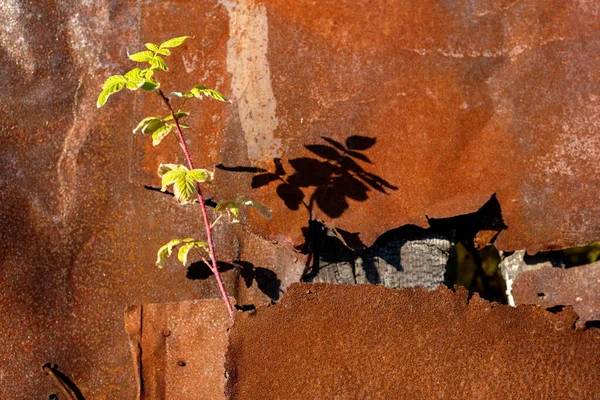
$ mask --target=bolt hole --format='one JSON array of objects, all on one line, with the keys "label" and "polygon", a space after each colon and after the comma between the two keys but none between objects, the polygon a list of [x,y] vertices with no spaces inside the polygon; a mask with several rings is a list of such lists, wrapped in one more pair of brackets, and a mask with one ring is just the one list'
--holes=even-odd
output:
[{"label": "bolt hole", "polygon": [[50,400],[59,400],[59,399],[58,395],[54,394],[50,394],[48,398]]},{"label": "bolt hole", "polygon": [[537,297],[540,299],[544,299],[546,297],[545,293],[541,292],[539,292],[538,294],[537,292]]},{"label": "bolt hole", "polygon": [[182,367],[186,366],[186,363],[183,361],[179,361],[177,364],[177,365]]}]

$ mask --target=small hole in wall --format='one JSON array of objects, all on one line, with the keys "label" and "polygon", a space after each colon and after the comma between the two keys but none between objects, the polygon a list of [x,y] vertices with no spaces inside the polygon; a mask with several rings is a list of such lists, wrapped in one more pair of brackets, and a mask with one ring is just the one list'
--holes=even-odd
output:
[{"label": "small hole in wall", "polygon": [[562,305],[559,305],[545,309],[548,311],[555,314],[559,313],[563,311],[565,307]]},{"label": "small hole in wall", "polygon": [[537,297],[540,299],[544,299],[546,297],[545,293],[541,292],[539,292],[538,294],[537,292]]},{"label": "small hole in wall", "polygon": [[186,363],[183,361],[179,361],[177,364],[177,365],[182,367],[186,366]]},{"label": "small hole in wall", "polygon": [[54,394],[50,394],[48,398],[50,400],[57,400],[59,399],[58,395]]},{"label": "small hole in wall", "polygon": [[586,321],[585,324],[585,329],[593,328],[597,328],[600,329],[600,321],[594,320],[596,321]]}]

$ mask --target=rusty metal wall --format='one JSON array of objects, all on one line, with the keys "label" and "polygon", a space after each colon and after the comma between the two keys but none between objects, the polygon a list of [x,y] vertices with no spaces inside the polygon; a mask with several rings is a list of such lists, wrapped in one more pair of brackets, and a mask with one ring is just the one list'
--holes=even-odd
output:
[{"label": "rusty metal wall", "polygon": [[[395,1],[391,2],[214,0],[140,1],[52,1],[0,0],[0,62],[0,159],[2,163],[0,202],[0,292],[1,334],[0,398],[37,398],[57,391],[39,368],[47,362],[57,363],[89,399],[127,399],[136,394],[121,314],[127,305],[218,296],[212,281],[186,279],[187,270],[172,263],[164,271],[154,268],[155,249],[170,238],[199,229],[197,209],[178,207],[171,198],[142,186],[157,186],[156,164],[183,160],[166,155],[178,149],[174,140],[157,149],[130,132],[135,123],[158,106],[155,100],[130,93],[114,96],[100,112],[94,107],[98,90],[105,77],[132,68],[125,55],[143,48],[143,43],[185,34],[196,36],[170,58],[172,72],[163,79],[165,91],[201,83],[216,88],[234,100],[233,106],[204,102],[190,122],[201,127],[189,140],[199,166],[222,165],[214,195],[231,196],[246,192],[276,211],[268,222],[249,213],[245,230],[221,226],[215,230],[222,260],[239,259],[253,270],[275,267],[260,263],[283,259],[290,265],[277,271],[285,285],[301,271],[303,263],[290,256],[264,256],[261,249],[292,248],[303,243],[309,216],[358,235],[367,247],[383,232],[409,223],[427,227],[429,218],[441,218],[475,212],[495,192],[507,227],[495,242],[502,250],[540,250],[588,243],[600,237],[600,229],[593,217],[598,214],[599,163],[600,5],[590,1]],[[228,287],[244,289],[233,269],[225,276]],[[265,243],[245,246],[246,234]],[[173,216],[162,224],[160,214]]]}]

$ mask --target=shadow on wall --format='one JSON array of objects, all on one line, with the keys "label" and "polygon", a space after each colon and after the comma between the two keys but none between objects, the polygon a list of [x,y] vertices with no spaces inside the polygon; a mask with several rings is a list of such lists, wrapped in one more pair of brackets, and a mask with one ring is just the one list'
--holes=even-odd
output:
[{"label": "shadow on wall", "polygon": [[[288,160],[295,172],[288,174],[279,158],[274,158],[274,172],[260,168],[246,167],[229,167],[218,165],[219,169],[238,172],[249,172],[257,174],[252,179],[252,188],[256,189],[277,182],[276,192],[290,210],[298,210],[302,205],[308,212],[311,221],[315,204],[328,216],[332,218],[340,217],[349,206],[348,199],[359,201],[364,201],[368,199],[368,191],[373,190],[386,194],[390,191],[398,188],[384,179],[364,169],[360,164],[374,164],[364,152],[376,144],[376,138],[354,135],[347,138],[343,144],[331,138],[321,137],[328,144],[311,144],[304,147],[317,157],[301,157]],[[312,193],[306,195],[302,189],[312,189]]]},{"label": "shadow on wall", "polygon": [[[251,263],[246,261],[234,260],[232,264],[218,261],[219,272],[223,272],[237,268],[247,288],[250,288],[255,281],[259,290],[273,301],[277,301],[282,293],[281,286],[281,282],[276,273],[266,268],[260,267],[256,267]],[[198,261],[193,263],[188,267],[186,277],[191,280],[203,280],[207,279],[213,275],[213,273],[209,266],[202,261]]]}]

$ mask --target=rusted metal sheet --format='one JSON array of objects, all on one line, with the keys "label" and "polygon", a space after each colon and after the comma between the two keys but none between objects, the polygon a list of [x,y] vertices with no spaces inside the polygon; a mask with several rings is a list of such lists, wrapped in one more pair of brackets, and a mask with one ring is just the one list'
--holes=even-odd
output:
[{"label": "rusted metal sheet", "polygon": [[[188,139],[199,166],[247,167],[243,173],[216,169],[218,186],[207,193],[220,199],[246,193],[276,211],[267,222],[251,213],[245,219],[253,234],[291,250],[303,243],[309,218],[319,219],[356,236],[367,247],[385,231],[410,223],[425,227],[431,219],[473,213],[495,192],[506,227],[494,242],[503,250],[539,250],[587,243],[600,237],[595,218],[599,211],[598,112],[600,69],[598,2],[551,1],[445,2],[430,0],[371,4],[346,1],[177,0],[156,2],[102,0],[94,2],[0,0],[0,60],[5,67],[0,72],[0,160],[2,164],[0,202],[0,312],[6,320],[0,327],[0,354],[21,354],[0,366],[0,398],[43,397],[55,388],[39,370],[42,364],[57,363],[87,397],[95,399],[127,399],[134,395],[135,383],[121,329],[124,306],[219,296],[212,279],[186,279],[187,270],[171,262],[163,271],[153,267],[156,248],[171,238],[201,231],[197,209],[178,207],[169,196],[143,189],[143,185],[159,186],[155,173],[158,162],[182,162],[176,143],[167,139],[159,149],[129,132],[136,122],[161,106],[149,97],[131,93],[114,96],[100,112],[95,107],[97,92],[105,77],[132,68],[125,55],[143,48],[143,43],[186,34],[195,36],[169,58],[171,70],[162,80],[165,92],[202,83],[220,90],[234,101],[232,106],[204,101],[189,121],[198,128]],[[278,257],[241,258],[236,244],[245,242],[232,228],[221,224],[215,230],[220,260],[240,260],[271,271]],[[242,287],[234,270],[224,276],[231,293]],[[297,264],[275,271],[287,283],[297,272]]]},{"label": "rusted metal sheet", "polygon": [[138,389],[138,400],[164,399],[205,399],[209,400],[224,399],[224,357],[228,342],[228,330],[232,323],[222,301],[217,299],[173,303],[153,304],[129,307],[125,316],[125,328],[128,334]]},{"label": "rusted metal sheet", "polygon": [[424,288],[396,290],[373,285],[294,284],[277,306],[258,309],[253,315],[239,315],[231,331],[226,368],[228,372],[227,393],[230,399],[423,398],[431,399],[452,398],[522,399],[527,398],[596,398],[600,382],[600,330],[574,331],[573,326],[577,317],[571,310],[554,314],[535,306],[514,307],[489,303],[475,296],[468,301],[466,289],[453,292],[445,288],[427,292]]},{"label": "rusted metal sheet", "polygon": [[600,262],[566,269],[546,267],[536,270],[526,271],[518,275],[513,284],[513,296],[516,304],[536,304],[545,308],[550,308],[558,306],[571,306],[578,315],[577,326],[582,329],[587,322],[600,321]]},{"label": "rusted metal sheet", "polygon": [[[235,101],[232,107],[203,102],[203,116],[196,117],[207,133],[189,140],[205,166],[224,164],[230,171],[217,170],[220,196],[230,197],[244,192],[269,205],[276,212],[270,222],[249,216],[253,231],[290,247],[302,244],[308,219],[318,219],[356,235],[369,247],[381,233],[410,223],[427,228],[429,218],[444,218],[475,212],[496,192],[506,227],[494,242],[502,250],[540,250],[584,244],[600,238],[600,227],[593,221],[600,205],[594,193],[600,186],[600,143],[597,132],[600,121],[600,58],[595,50],[600,44],[599,4],[567,1],[471,2],[403,1],[388,5],[362,5],[341,1],[273,1],[229,0],[214,8],[214,18],[229,25],[211,23],[210,32],[223,40],[192,42],[185,49],[200,54],[193,63],[188,55],[173,60],[173,72],[183,75],[167,82],[174,87],[199,78],[225,92]],[[171,25],[158,30],[151,15],[165,13],[165,4],[145,5],[141,25],[142,36],[152,38],[171,34]],[[154,173],[158,153],[146,142],[144,151],[134,165],[133,173],[156,184]],[[157,104],[138,95],[136,108],[149,113]],[[182,1],[172,17],[183,20],[191,3]]]}]

